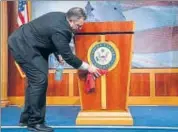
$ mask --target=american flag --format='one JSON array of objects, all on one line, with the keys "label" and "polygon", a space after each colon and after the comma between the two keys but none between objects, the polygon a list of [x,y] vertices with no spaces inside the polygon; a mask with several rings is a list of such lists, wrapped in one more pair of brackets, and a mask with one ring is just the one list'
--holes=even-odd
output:
[{"label": "american flag", "polygon": [[28,12],[28,8],[27,1],[23,0],[19,0],[18,3],[18,13],[17,22],[18,26],[20,26],[28,22],[29,20]]}]

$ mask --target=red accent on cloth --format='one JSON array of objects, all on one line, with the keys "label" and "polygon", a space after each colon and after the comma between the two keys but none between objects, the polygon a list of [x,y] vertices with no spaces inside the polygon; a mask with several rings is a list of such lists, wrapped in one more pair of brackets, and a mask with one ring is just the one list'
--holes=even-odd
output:
[{"label": "red accent on cloth", "polygon": [[101,76],[106,74],[108,71],[109,70],[98,69],[98,71],[101,75]]},{"label": "red accent on cloth", "polygon": [[85,85],[85,89],[87,93],[95,92],[94,91],[95,87],[95,83],[94,76],[92,73],[88,73],[86,78]]},{"label": "red accent on cloth", "polygon": [[[93,74],[92,73],[88,73],[86,78],[85,85],[85,89],[87,93],[90,93],[95,91],[95,79],[93,78],[95,78]],[[100,76],[104,75],[109,71],[100,69],[98,71],[100,74]]]}]

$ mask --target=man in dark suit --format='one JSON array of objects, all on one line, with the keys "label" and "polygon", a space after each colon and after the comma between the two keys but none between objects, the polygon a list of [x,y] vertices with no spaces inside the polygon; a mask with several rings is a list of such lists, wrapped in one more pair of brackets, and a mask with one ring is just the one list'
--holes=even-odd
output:
[{"label": "man in dark suit", "polygon": [[54,130],[45,124],[46,95],[47,88],[48,84],[48,58],[49,54],[54,53],[61,56],[68,64],[77,69],[87,70],[94,74],[98,74],[97,68],[81,60],[73,54],[69,46],[72,37],[72,33],[73,33],[81,28],[86,18],[86,15],[82,8],[75,7],[70,9],[67,13],[57,12],[53,12],[43,15],[38,18],[33,20],[28,23],[23,25],[17,30],[10,35],[8,40],[9,48],[13,56],[16,61],[21,67],[25,73],[28,79],[28,85],[26,89],[25,100],[25,104],[24,111],[21,113],[20,122],[21,125],[27,125],[29,130],[38,131],[48,131],[50,132]]}]

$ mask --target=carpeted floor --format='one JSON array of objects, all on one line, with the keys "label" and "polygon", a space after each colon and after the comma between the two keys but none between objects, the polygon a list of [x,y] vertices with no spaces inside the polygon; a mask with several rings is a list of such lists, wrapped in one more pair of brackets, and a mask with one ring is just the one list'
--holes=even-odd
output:
[{"label": "carpeted floor", "polygon": [[[75,120],[79,111],[80,111],[80,107],[78,106],[49,106],[47,107],[46,120],[47,123],[55,128],[55,132],[101,132],[99,131],[106,132],[171,132],[176,131],[178,132],[178,106],[130,106],[129,108],[134,120],[134,125],[132,126],[109,126],[107,129],[107,126],[94,126],[94,128],[87,126],[82,127],[78,126],[75,125]],[[27,132],[27,129],[18,127],[19,116],[22,109],[15,106],[9,106],[11,107],[2,108],[1,111],[1,115],[2,115],[1,119],[2,131],[5,132]]]}]

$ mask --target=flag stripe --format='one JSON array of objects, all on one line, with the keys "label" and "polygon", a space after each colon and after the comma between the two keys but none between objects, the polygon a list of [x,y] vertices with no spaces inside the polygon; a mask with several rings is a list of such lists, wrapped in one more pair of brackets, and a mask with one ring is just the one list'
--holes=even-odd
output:
[{"label": "flag stripe", "polygon": [[18,26],[21,26],[22,24],[22,22],[18,16],[17,21]]},{"label": "flag stripe", "polygon": [[27,9],[27,5],[25,5],[25,12],[24,19],[25,17],[25,22],[28,22],[28,14]]},{"label": "flag stripe", "polygon": [[27,11],[28,7],[27,2],[25,1],[19,0],[18,3],[18,11],[17,22],[18,26],[20,26],[28,22],[29,21],[28,10]]},{"label": "flag stripe", "polygon": [[22,13],[18,13],[18,15],[20,19],[22,24],[26,23],[25,22],[24,17],[22,14]]}]

